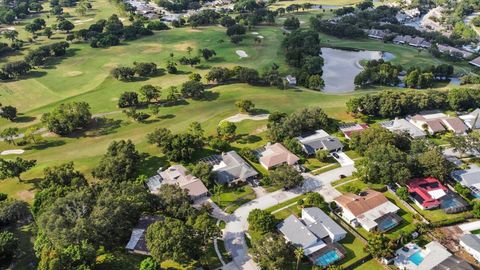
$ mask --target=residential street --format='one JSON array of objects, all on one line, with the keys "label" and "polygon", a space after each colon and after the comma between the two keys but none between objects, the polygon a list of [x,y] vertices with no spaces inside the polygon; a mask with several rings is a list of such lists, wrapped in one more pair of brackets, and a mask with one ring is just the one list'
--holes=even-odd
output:
[{"label": "residential street", "polygon": [[293,198],[303,193],[314,190],[323,195],[326,201],[330,201],[340,194],[331,186],[331,182],[339,179],[341,175],[350,176],[355,170],[354,165],[342,167],[314,176],[310,174],[304,174],[305,182],[303,186],[294,190],[285,191],[281,190],[267,194],[261,197],[251,201],[236,210],[230,217],[227,222],[223,237],[225,242],[226,248],[231,254],[233,258],[232,262],[226,265],[223,269],[230,269],[234,270],[241,269],[258,269],[255,263],[248,254],[248,250],[245,240],[245,234],[248,225],[247,220],[249,212],[254,209],[266,209],[280,203]]}]

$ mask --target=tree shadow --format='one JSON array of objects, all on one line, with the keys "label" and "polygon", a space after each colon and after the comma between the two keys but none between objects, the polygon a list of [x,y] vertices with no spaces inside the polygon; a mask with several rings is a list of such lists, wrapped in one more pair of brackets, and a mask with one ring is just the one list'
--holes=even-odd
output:
[{"label": "tree shadow", "polygon": [[206,91],[201,99],[198,100],[205,101],[211,101],[215,100],[219,97],[219,93],[216,92]]},{"label": "tree shadow", "polygon": [[207,61],[209,62],[214,63],[224,62],[225,60],[225,58],[221,56],[215,56],[211,58]]},{"label": "tree shadow", "polygon": [[118,119],[117,120],[106,118],[95,118],[89,126],[87,130],[83,132],[83,136],[88,137],[95,137],[107,135],[117,132],[116,130],[122,126],[122,120]]},{"label": "tree shadow", "polygon": [[176,117],[176,115],[174,114],[164,114],[166,115],[162,115],[157,118],[161,119],[172,119]]},{"label": "tree shadow", "polygon": [[156,123],[160,121],[160,119],[156,118],[151,118],[144,120],[140,121],[140,123],[147,124]]},{"label": "tree shadow", "polygon": [[265,109],[255,108],[253,109],[252,109],[250,113],[253,115],[267,114],[271,111]]},{"label": "tree shadow", "polygon": [[37,118],[35,117],[23,115],[20,116],[17,116],[14,121],[14,122],[19,123],[25,123],[33,121]]},{"label": "tree shadow", "polygon": [[157,174],[157,170],[160,168],[164,168],[170,165],[166,157],[150,156],[148,156],[142,163],[140,166],[139,170],[141,174],[143,174],[147,176],[152,176]]},{"label": "tree shadow", "polygon": [[249,144],[258,142],[262,140],[262,138],[256,135],[243,134],[239,134],[237,137],[237,138],[236,142],[240,144]]},{"label": "tree shadow", "polygon": [[179,75],[187,75],[193,73],[190,71],[176,70],[178,71],[174,74]]},{"label": "tree shadow", "polygon": [[170,102],[164,103],[163,102],[162,107],[171,107],[181,105],[189,105],[188,101],[184,99],[180,100],[174,102]]},{"label": "tree shadow", "polygon": [[29,78],[39,78],[44,76],[48,73],[44,71],[33,70],[29,72],[27,76]]},{"label": "tree shadow", "polygon": [[36,143],[37,144],[29,145],[23,149],[27,150],[43,150],[48,148],[61,146],[66,144],[65,141],[61,140],[43,140]]},{"label": "tree shadow", "polygon": [[205,70],[211,69],[211,66],[209,65],[203,64],[199,64],[201,65],[196,65],[195,67],[196,69]]}]

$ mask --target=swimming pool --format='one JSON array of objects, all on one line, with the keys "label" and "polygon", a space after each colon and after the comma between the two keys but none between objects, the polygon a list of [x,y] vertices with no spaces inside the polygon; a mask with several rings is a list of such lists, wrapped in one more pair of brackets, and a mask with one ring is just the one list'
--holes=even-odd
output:
[{"label": "swimming pool", "polygon": [[424,258],[420,251],[417,252],[411,255],[408,259],[413,263],[418,266],[423,260]]},{"label": "swimming pool", "polygon": [[335,250],[331,250],[322,255],[315,260],[315,263],[320,266],[325,267],[326,267],[334,262],[339,260],[341,258]]},{"label": "swimming pool", "polygon": [[382,231],[384,232],[389,230],[398,225],[398,223],[395,219],[390,217],[385,219],[378,224],[378,228]]}]

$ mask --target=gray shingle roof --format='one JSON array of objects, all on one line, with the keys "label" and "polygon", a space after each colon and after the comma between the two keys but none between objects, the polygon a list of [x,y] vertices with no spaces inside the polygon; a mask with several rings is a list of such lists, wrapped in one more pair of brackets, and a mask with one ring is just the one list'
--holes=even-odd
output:
[{"label": "gray shingle roof", "polygon": [[471,248],[475,250],[480,251],[480,236],[475,234],[464,234],[466,235],[462,235],[459,239],[461,241],[466,245]]},{"label": "gray shingle roof", "polygon": [[239,179],[246,180],[251,177],[258,175],[258,172],[254,169],[242,158],[234,151],[230,151],[221,155],[220,158],[225,165],[224,167],[221,167],[214,171],[216,174],[218,182],[224,184]]},{"label": "gray shingle roof", "polygon": [[304,220],[310,230],[311,231],[320,238],[325,238],[323,237],[329,236],[329,231],[331,234],[338,235],[345,234],[346,232],[342,227],[335,222],[325,213],[320,209],[316,207],[307,208],[302,210],[315,220],[314,222],[307,218],[304,218]]},{"label": "gray shingle roof", "polygon": [[316,242],[320,240],[307,228],[303,222],[293,215],[291,215],[278,225],[277,227],[293,245],[298,245],[303,247],[307,247]]}]

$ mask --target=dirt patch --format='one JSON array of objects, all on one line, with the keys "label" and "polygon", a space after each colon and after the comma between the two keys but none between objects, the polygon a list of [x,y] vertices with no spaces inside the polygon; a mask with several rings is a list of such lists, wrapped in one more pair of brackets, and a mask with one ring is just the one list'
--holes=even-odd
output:
[{"label": "dirt patch", "polygon": [[46,138],[49,137],[58,137],[58,135],[52,132],[45,132],[47,133],[43,133],[41,136]]},{"label": "dirt patch", "polygon": [[188,32],[202,32],[202,30],[195,28],[191,28],[186,31]]},{"label": "dirt patch", "polygon": [[143,52],[146,53],[158,53],[162,52],[162,50],[163,46],[159,44],[155,44],[157,45],[149,45],[144,47]]},{"label": "dirt patch", "polygon": [[83,74],[83,72],[79,71],[72,71],[65,73],[64,77],[65,76],[66,77],[74,77],[79,76]]},{"label": "dirt patch", "polygon": [[117,63],[109,62],[111,63],[107,63],[102,66],[106,68],[111,68],[119,66],[118,65],[118,63]]},{"label": "dirt patch", "polygon": [[32,191],[23,190],[25,191],[20,191],[16,193],[16,195],[20,200],[27,201],[32,201],[34,197],[34,192]]},{"label": "dirt patch", "polygon": [[188,46],[189,47],[193,48],[195,47],[195,43],[191,42],[186,42],[182,43],[174,45],[175,50],[183,51],[187,51]]},{"label": "dirt patch", "polygon": [[268,129],[266,125],[264,126],[263,126],[254,130],[252,134],[259,134],[267,131]]}]

